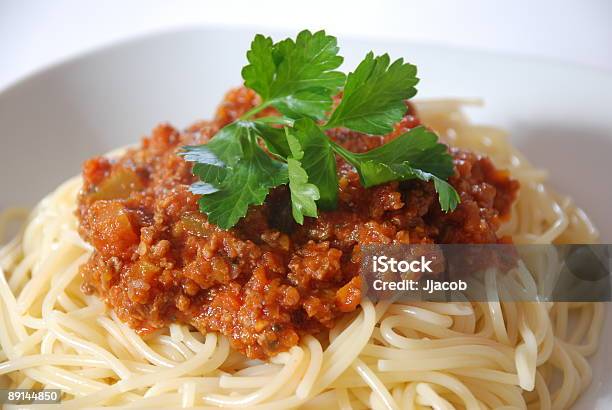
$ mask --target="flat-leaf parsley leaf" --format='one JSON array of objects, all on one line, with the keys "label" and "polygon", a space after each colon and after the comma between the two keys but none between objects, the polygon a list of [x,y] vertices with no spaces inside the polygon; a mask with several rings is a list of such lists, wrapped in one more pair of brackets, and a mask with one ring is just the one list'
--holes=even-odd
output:
[{"label": "flat-leaf parsley leaf", "polygon": [[[181,153],[186,160],[194,163],[193,173],[200,180],[191,186],[191,192],[201,196],[199,202],[200,210],[208,215],[208,220],[224,229],[232,228],[247,212],[249,206],[262,204],[272,188],[287,184],[291,195],[292,214],[296,222],[302,224],[306,217],[318,217],[317,208],[329,210],[337,207],[338,197],[336,154],[355,167],[364,186],[369,187],[397,180],[417,179],[434,183],[442,211],[454,210],[460,199],[454,188],[446,181],[454,172],[452,160],[445,145],[438,143],[437,135],[423,127],[417,127],[381,146],[365,153],[353,153],[331,140],[324,131],[331,128],[343,127],[367,134],[382,135],[391,132],[395,124],[403,118],[407,109],[405,100],[416,94],[416,67],[398,59],[392,63],[389,55],[375,56],[371,51],[348,77],[336,70],[342,63],[336,38],[321,31],[314,33],[306,30],[299,33],[296,39],[286,39],[276,43],[270,38],[262,35],[256,35],[247,54],[248,65],[241,70],[245,85],[260,94],[261,103],[246,113],[239,119],[221,129],[207,144],[185,147]],[[282,115],[261,118],[256,115],[269,106],[275,107]],[[336,108],[332,109],[333,97],[342,91],[342,98]]]},{"label": "flat-leaf parsley leaf", "polygon": [[287,158],[289,186],[291,195],[292,211],[293,216],[296,222],[303,224],[304,220],[304,216],[317,217],[317,204],[314,202],[320,198],[319,191],[315,185],[308,183],[309,177],[307,173],[302,166],[301,161],[304,156],[304,152],[297,138],[290,134],[286,127],[287,134],[287,138],[291,152],[291,156]]},{"label": "flat-leaf parsley leaf", "polygon": [[416,94],[415,86],[418,82],[416,75],[416,67],[399,59],[390,65],[390,57],[386,54],[376,57],[370,51],[354,72],[349,74],[344,89],[342,100],[331,116],[326,126],[330,128],[342,126],[360,132],[376,135],[383,135],[393,131],[393,125],[400,121],[407,111],[405,101]]},{"label": "flat-leaf parsley leaf", "polygon": [[272,105],[282,113],[292,118],[299,118],[305,116],[322,120],[332,104],[332,97],[344,85],[345,75],[341,72],[335,70],[343,63],[343,58],[337,55],[339,50],[336,38],[321,31],[314,33],[306,30],[299,33],[295,41],[289,38],[274,44],[271,38],[257,35],[252,43],[251,48],[247,53],[247,58],[250,64],[243,68],[242,73],[246,86],[257,92],[262,99],[262,106]]}]

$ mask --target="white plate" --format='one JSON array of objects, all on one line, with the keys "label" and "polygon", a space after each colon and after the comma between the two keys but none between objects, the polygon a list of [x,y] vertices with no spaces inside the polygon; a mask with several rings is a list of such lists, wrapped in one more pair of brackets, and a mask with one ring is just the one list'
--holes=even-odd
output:
[{"label": "white plate", "polygon": [[[192,29],[143,38],[95,51],[49,68],[25,79],[0,93],[0,208],[11,205],[31,205],[67,177],[77,174],[84,159],[136,141],[161,120],[183,127],[197,119],[210,117],[217,103],[227,89],[240,83],[240,69],[245,63],[245,52],[254,33],[216,29]],[[571,195],[592,217],[601,231],[603,242],[612,243],[612,219],[609,214],[612,203],[612,110],[612,73],[536,60],[411,44],[342,38],[340,45],[348,67],[352,68],[367,51],[389,52],[392,57],[404,57],[419,67],[419,97],[477,97],[485,100],[486,107],[471,110],[470,115],[477,121],[502,126],[510,131],[515,142],[535,164],[550,170],[552,184],[560,191]],[[608,308],[608,317],[600,350],[594,360],[594,382],[576,409],[612,408],[612,378],[607,375],[612,363],[612,351],[607,347],[612,341],[612,308]]]}]

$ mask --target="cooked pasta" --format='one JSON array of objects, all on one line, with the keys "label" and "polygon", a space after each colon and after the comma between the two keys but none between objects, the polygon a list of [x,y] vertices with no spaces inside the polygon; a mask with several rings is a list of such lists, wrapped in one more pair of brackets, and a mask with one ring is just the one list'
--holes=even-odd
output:
[{"label": "cooked pasta", "polygon": [[[463,408],[468,409],[568,409],[591,383],[591,369],[587,358],[596,351],[604,313],[601,303],[504,302],[400,303],[362,301],[359,309],[340,320],[328,333],[303,338],[300,344],[271,358],[269,362],[250,359],[232,350],[226,337],[213,331],[203,335],[188,325],[175,324],[142,337],[119,319],[96,297],[82,294],[79,266],[87,260],[93,248],[79,237],[74,211],[81,180],[78,176],[67,181],[39,203],[28,216],[21,234],[0,249],[0,387],[21,388],[60,388],[63,393],[62,409],[121,407],[128,408],[242,407],[268,409],[306,408],[379,409]],[[446,100],[417,102],[421,120],[452,145],[488,155],[499,168],[507,168],[522,186],[510,218],[499,234],[511,235],[515,243],[596,243],[597,233],[586,214],[569,199],[554,192],[546,185],[547,173],[532,166],[499,129],[471,124],[461,111],[464,101]],[[24,217],[21,211],[6,211],[0,220],[0,234],[12,220]],[[501,290],[492,277],[485,282],[491,295]],[[528,272],[539,281],[538,272]]]}]

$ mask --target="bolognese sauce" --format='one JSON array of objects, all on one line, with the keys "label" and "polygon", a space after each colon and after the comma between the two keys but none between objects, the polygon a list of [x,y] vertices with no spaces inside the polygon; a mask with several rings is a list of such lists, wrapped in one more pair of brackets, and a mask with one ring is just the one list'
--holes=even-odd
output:
[{"label": "bolognese sauce", "polygon": [[[252,358],[264,359],[296,345],[302,336],[331,328],[339,317],[356,309],[361,299],[361,286],[358,274],[360,245],[372,243],[496,243],[510,240],[495,234],[501,222],[508,217],[518,189],[518,184],[507,172],[496,169],[490,160],[470,152],[450,148],[456,173],[449,180],[460,195],[461,202],[452,213],[441,212],[433,184],[420,181],[393,182],[365,189],[353,167],[338,158],[339,202],[336,210],[320,212],[318,218],[307,218],[302,226],[292,220],[288,189],[282,186],[273,190],[263,205],[251,207],[245,217],[231,230],[223,230],[208,221],[198,208],[199,197],[188,190],[194,179],[190,165],[177,154],[182,146],[205,143],[220,129],[257,104],[257,94],[243,87],[228,93],[219,107],[214,121],[201,121],[182,132],[168,125],[159,125],[141,144],[117,158],[97,157],[86,161],[83,167],[84,182],[77,209],[80,234],[95,248],[92,256],[81,268],[84,292],[98,295],[125,322],[142,333],[151,332],[177,322],[191,325],[202,332],[217,331],[228,337],[233,348]],[[328,130],[328,136],[352,152],[365,152],[420,124],[415,108],[409,104],[409,112],[390,135],[370,136],[342,129]]]}]

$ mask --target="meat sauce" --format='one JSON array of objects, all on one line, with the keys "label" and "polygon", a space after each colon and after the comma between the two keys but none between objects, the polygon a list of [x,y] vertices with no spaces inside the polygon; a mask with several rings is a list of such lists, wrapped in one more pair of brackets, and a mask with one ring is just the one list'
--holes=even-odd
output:
[{"label": "meat sauce", "polygon": [[[237,118],[257,103],[257,96],[250,90],[239,88],[228,93],[219,107],[214,120],[198,122],[182,133],[169,125],[159,125],[141,144],[117,158],[97,157],[86,161],[83,167],[84,186],[79,197],[77,213],[80,233],[95,249],[88,262],[81,267],[84,293],[98,295],[125,322],[142,333],[152,332],[175,322],[190,324],[201,332],[218,331],[230,338],[232,347],[251,358],[265,359],[297,344],[302,336],[331,328],[339,317],[356,309],[361,299],[361,284],[358,274],[360,245],[372,243],[495,243],[510,240],[496,235],[500,222],[507,217],[519,185],[504,171],[497,170],[490,160],[465,151],[450,148],[456,171],[450,182],[460,194],[462,201],[453,213],[441,212],[433,184],[418,181],[394,182],[367,189],[360,185],[358,175],[350,165],[338,158],[339,204],[337,210],[321,213],[318,218],[306,218],[304,225],[298,225],[292,220],[288,189],[284,186],[274,189],[262,206],[251,207],[246,217],[230,230],[221,230],[198,211],[198,197],[188,190],[194,179],[190,166],[176,153],[182,146],[205,143],[219,129]],[[328,136],[352,151],[364,152],[420,124],[414,109],[409,104],[409,112],[389,136],[372,137],[342,129],[329,130]]]}]

